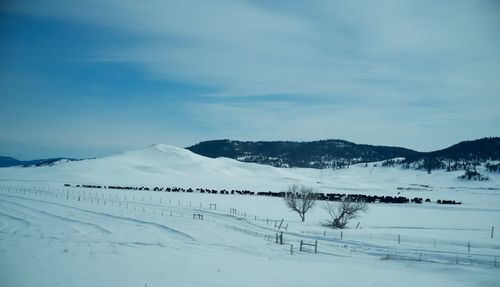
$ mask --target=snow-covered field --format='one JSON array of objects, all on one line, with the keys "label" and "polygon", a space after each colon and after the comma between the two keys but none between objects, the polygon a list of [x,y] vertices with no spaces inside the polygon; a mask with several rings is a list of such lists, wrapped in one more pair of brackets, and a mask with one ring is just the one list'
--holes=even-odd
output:
[{"label": "snow-covered field", "polygon": [[[434,172],[430,174],[418,171],[358,165],[339,171],[304,169],[281,169],[237,162],[229,159],[209,159],[169,146],[158,145],[99,159],[65,163],[50,167],[0,169],[0,286],[272,286],[281,284],[291,286],[499,286],[500,280],[500,236],[497,230],[491,239],[491,227],[500,228],[500,177],[492,174],[489,182],[466,182],[455,179],[460,173]],[[342,232],[324,227],[320,222],[327,219],[320,203],[301,223],[297,215],[287,210],[282,199],[254,196],[121,190],[63,187],[63,183],[113,185],[198,187],[282,191],[290,184],[299,183],[313,186],[322,192],[357,193],[414,197],[463,201],[463,205],[445,206],[434,203],[414,204],[371,204],[367,213]],[[288,228],[283,234],[283,245],[275,243],[276,223],[283,219]],[[310,243],[318,241],[318,254],[310,246],[305,253],[299,251],[300,240]],[[193,219],[193,214],[203,214],[203,219]]]}]

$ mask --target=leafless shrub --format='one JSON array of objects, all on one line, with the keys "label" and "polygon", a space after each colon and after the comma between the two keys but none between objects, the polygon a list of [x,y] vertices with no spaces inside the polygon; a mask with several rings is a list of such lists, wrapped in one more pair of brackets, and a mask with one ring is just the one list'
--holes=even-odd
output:
[{"label": "leafless shrub", "polygon": [[286,204],[289,209],[293,211],[298,213],[303,223],[305,220],[305,214],[314,207],[316,201],[314,193],[313,188],[305,186],[293,185],[288,187],[288,191],[284,199]]},{"label": "leafless shrub", "polygon": [[366,212],[368,208],[367,203],[363,202],[354,202],[345,200],[338,202],[325,202],[322,207],[327,212],[330,217],[329,219],[325,221],[325,225],[335,228],[341,229],[345,228],[349,221],[358,217],[361,212]]}]

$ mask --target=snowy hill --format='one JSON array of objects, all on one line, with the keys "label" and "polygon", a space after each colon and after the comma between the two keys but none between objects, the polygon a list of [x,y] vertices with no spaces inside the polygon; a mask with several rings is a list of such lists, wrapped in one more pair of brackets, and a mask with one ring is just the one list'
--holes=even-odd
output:
[{"label": "snowy hill", "polygon": [[18,167],[4,168],[0,170],[0,177],[4,179],[34,180],[82,184],[87,183],[91,184],[118,185],[122,184],[131,185],[153,185],[191,187],[224,188],[242,188],[251,186],[265,189],[270,184],[274,188],[288,185],[298,181],[313,184],[312,179],[303,176],[291,170],[274,168],[269,166],[247,163],[243,163],[227,158],[212,159],[195,154],[185,149],[162,144],[156,144],[143,149],[129,151],[101,158],[85,160],[74,162],[62,162],[58,165],[50,166],[22,168]]},{"label": "snowy hill", "polygon": [[[0,270],[3,286],[67,286],[69,281],[74,286],[272,286],[279,284],[290,286],[329,286],[333,269],[336,284],[351,286],[499,286],[497,258],[500,254],[500,237],[493,233],[500,214],[499,175],[491,173],[489,181],[461,181],[456,178],[463,172],[438,170],[429,174],[425,171],[382,166],[382,162],[354,165],[344,169],[279,168],[222,158],[213,159],[201,156],[184,149],[165,145],[153,145],[142,149],[129,151],[101,158],[70,162],[62,160],[51,166],[0,168]],[[326,202],[321,202],[308,214],[305,222],[288,209],[281,198],[262,196],[249,196],[82,187],[74,186],[80,184],[164,187],[246,189],[254,191],[283,191],[292,183],[300,183],[315,187],[320,192],[358,193],[430,198],[431,202],[420,204],[393,204],[371,203],[367,213],[351,223],[350,228],[339,232],[321,224],[328,216],[321,206]],[[436,199],[451,199],[463,202],[460,206],[437,204]],[[302,242],[318,244],[318,254],[310,248],[301,251]],[[283,244],[275,243],[276,234],[283,231]],[[284,220],[287,229],[276,228]]]},{"label": "snowy hill", "polygon": [[313,186],[324,192],[338,191],[375,192],[382,191],[386,193],[396,192],[398,187],[406,188],[416,184],[429,186],[433,188],[467,187],[480,188],[500,188],[499,173],[487,173],[491,178],[488,182],[461,181],[456,178],[464,171],[447,172],[443,170],[434,171],[431,175],[421,170],[410,170],[397,167],[382,167],[380,162],[353,165],[349,168],[339,170],[325,169],[321,170],[309,168],[279,168],[251,163],[245,163],[227,158],[210,158],[198,155],[188,150],[163,144],[156,144],[143,149],[128,151],[101,158],[70,162],[60,162],[56,165],[24,168],[14,167],[0,169],[0,178],[11,180],[54,182],[59,183],[117,185],[173,186],[189,188],[246,189],[257,191],[282,191],[292,184],[297,183]]},{"label": "snowy hill", "polygon": [[37,166],[50,165],[57,164],[57,162],[62,161],[75,161],[78,159],[69,158],[57,157],[59,158],[39,159],[24,161],[20,160],[10,157],[0,156],[0,167],[22,166]]}]

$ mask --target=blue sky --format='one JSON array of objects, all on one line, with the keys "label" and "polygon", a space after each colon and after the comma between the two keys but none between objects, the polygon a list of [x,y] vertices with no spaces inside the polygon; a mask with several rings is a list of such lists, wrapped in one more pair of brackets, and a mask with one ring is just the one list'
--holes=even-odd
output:
[{"label": "blue sky", "polygon": [[226,138],[245,140],[309,140],[340,138],[361,143],[402,146],[423,151],[443,148],[462,140],[500,135],[500,32],[500,6],[498,1],[197,1],[103,1],[22,0],[1,2],[0,11],[0,153],[25,159],[54,156],[93,157],[156,143],[188,146],[202,140]]}]

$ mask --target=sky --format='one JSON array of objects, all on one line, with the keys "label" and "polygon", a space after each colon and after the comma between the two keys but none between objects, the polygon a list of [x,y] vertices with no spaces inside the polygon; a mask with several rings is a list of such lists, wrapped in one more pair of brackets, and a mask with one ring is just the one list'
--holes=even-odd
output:
[{"label": "sky", "polygon": [[99,156],[158,143],[187,147],[200,141],[213,139],[306,141],[324,139],[342,139],[365,144],[401,146],[425,152],[445,148],[460,141],[500,135],[500,1],[474,0],[361,1],[229,0],[214,1],[50,0],[6,0],[0,2],[0,154],[25,159],[61,156],[81,158]]}]

